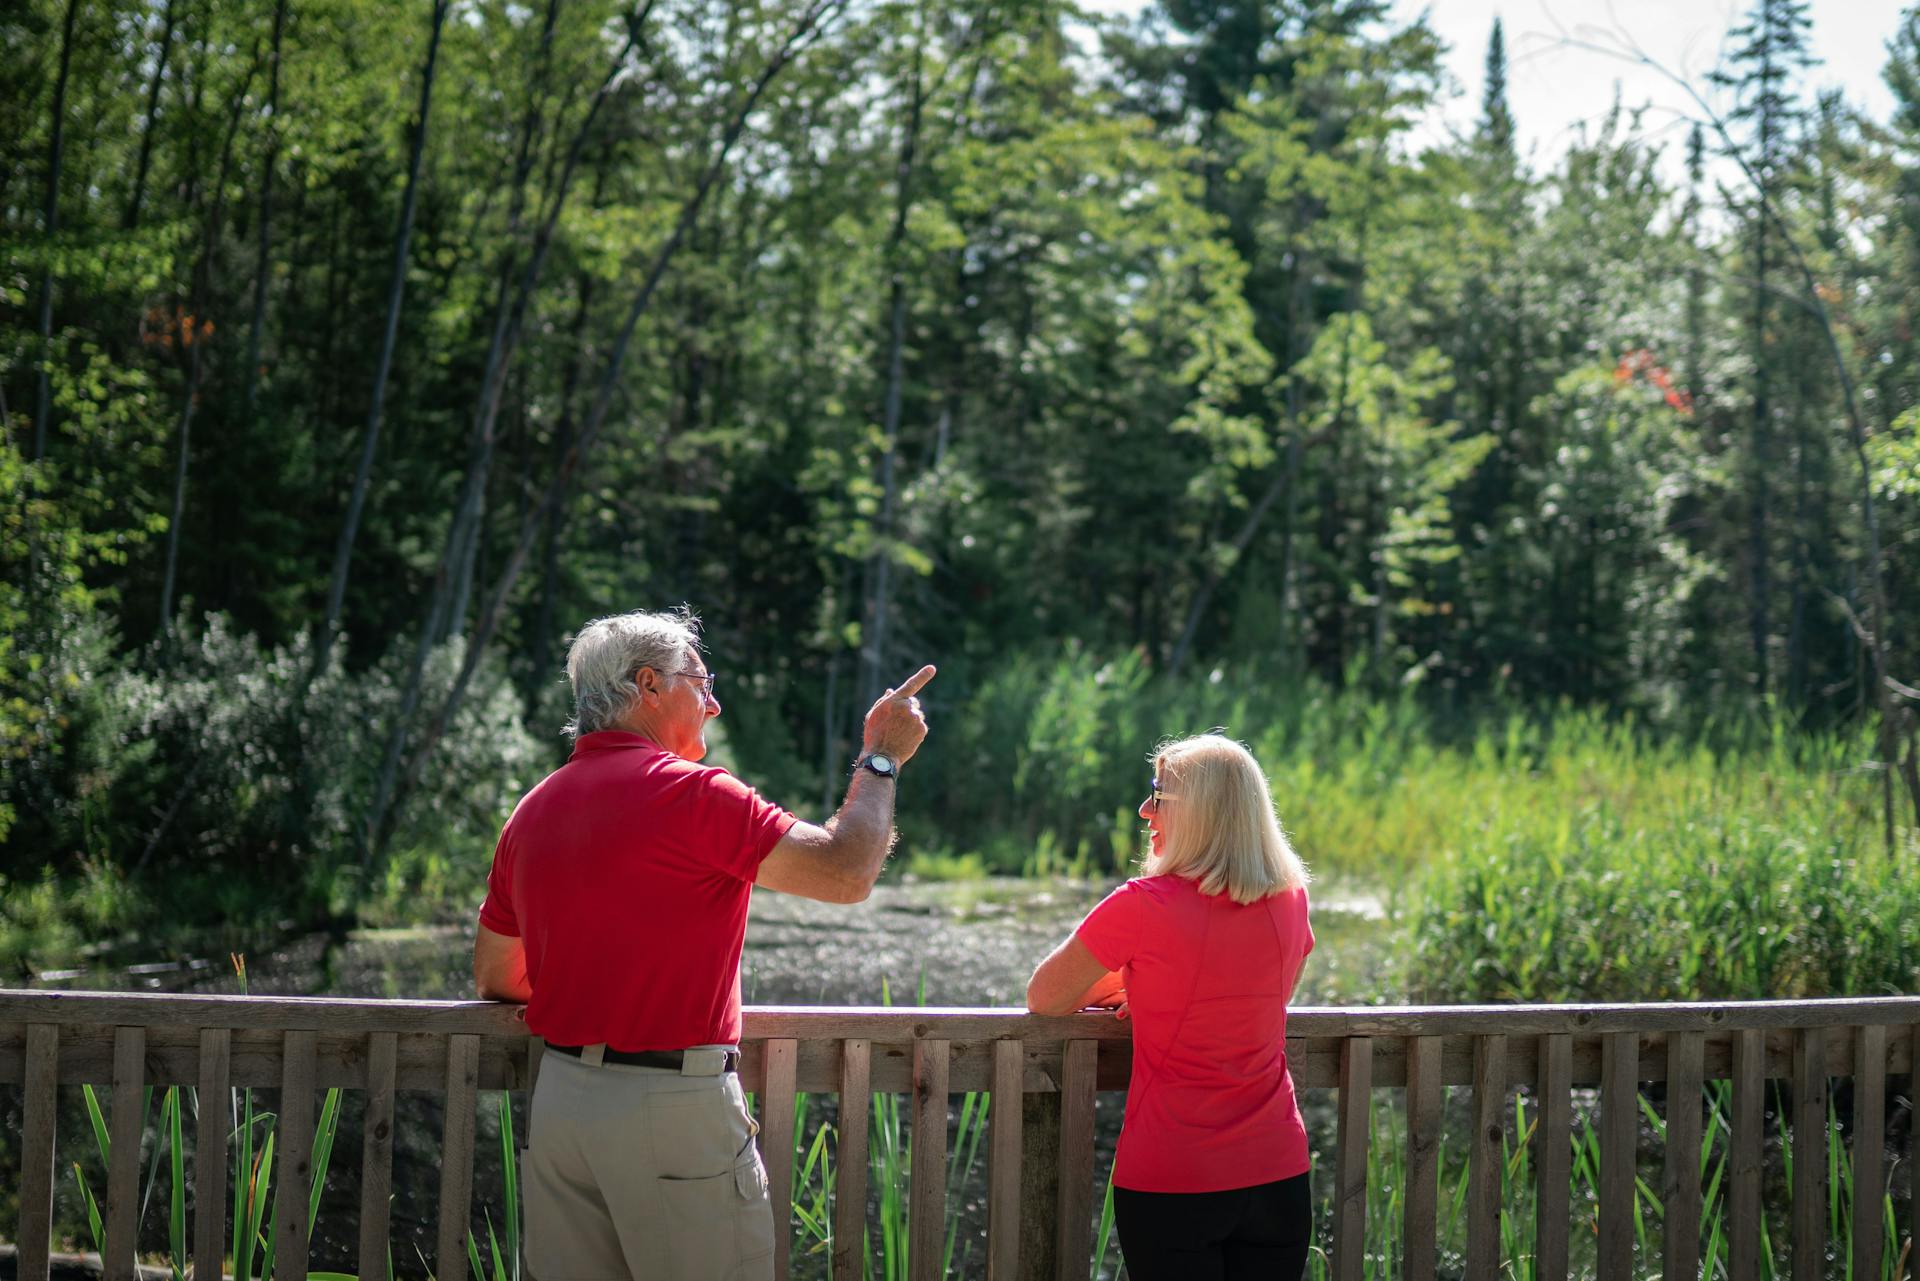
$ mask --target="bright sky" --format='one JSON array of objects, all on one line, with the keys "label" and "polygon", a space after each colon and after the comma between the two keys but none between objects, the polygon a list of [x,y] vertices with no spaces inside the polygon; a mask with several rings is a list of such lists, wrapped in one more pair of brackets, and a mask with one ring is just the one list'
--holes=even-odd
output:
[{"label": "bright sky", "polygon": [[[1705,77],[1720,61],[1727,34],[1752,8],[1749,0],[1402,0],[1395,11],[1406,18],[1427,11],[1430,25],[1451,46],[1448,67],[1465,91],[1429,126],[1437,138],[1447,129],[1470,130],[1477,115],[1483,86],[1486,40],[1495,15],[1503,20],[1509,64],[1509,98],[1524,152],[1530,150],[1537,169],[1550,167],[1584,124],[1596,125],[1609,109],[1617,83],[1625,106],[1652,105],[1642,121],[1648,130],[1670,139],[1669,162],[1679,168],[1690,121],[1699,113],[1682,90],[1650,69],[1569,42],[1576,41],[1624,50],[1630,42],[1693,84],[1723,114],[1732,104],[1725,92],[1710,87]],[[1817,89],[1836,86],[1874,118],[1886,119],[1893,101],[1881,77],[1888,42],[1910,0],[1812,0],[1810,42],[1818,63],[1805,74],[1808,101]]]},{"label": "bright sky", "polygon": [[[1509,63],[1509,102],[1516,119],[1521,147],[1538,171],[1552,168],[1583,124],[1594,125],[1605,117],[1617,86],[1627,107],[1652,104],[1642,121],[1648,131],[1670,141],[1665,158],[1676,184],[1684,172],[1684,139],[1696,110],[1681,89],[1650,69],[1569,42],[1606,45],[1624,51],[1632,43],[1695,85],[1723,114],[1732,104],[1705,77],[1718,63],[1729,32],[1749,11],[1753,0],[1397,0],[1396,15],[1408,20],[1425,10],[1431,26],[1450,47],[1448,69],[1464,91],[1431,119],[1421,137],[1438,143],[1450,131],[1469,132],[1479,112],[1487,39],[1494,16],[1503,18]],[[1812,0],[1810,38],[1819,63],[1806,74],[1807,100],[1821,87],[1840,86],[1849,100],[1884,121],[1893,101],[1881,77],[1887,45],[1909,0]],[[1148,0],[1090,0],[1093,9],[1125,15],[1139,14]]]}]

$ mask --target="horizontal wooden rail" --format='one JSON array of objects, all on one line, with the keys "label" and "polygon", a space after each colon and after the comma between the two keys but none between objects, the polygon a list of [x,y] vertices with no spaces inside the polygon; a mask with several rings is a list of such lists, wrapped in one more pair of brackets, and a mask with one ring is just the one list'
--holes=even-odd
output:
[{"label": "horizontal wooden rail", "polygon": [[[1410,1281],[1431,1281],[1440,1271],[1437,1218],[1444,1204],[1441,1131],[1449,1085],[1468,1089],[1464,1274],[1492,1278],[1502,1271],[1502,1168],[1525,1145],[1535,1174],[1533,1268],[1542,1281],[1570,1275],[1573,1206],[1568,1195],[1577,1093],[1599,1144],[1594,1215],[1584,1230],[1598,1277],[1646,1276],[1655,1261],[1635,1258],[1637,1206],[1650,1184],[1638,1174],[1644,1085],[1664,1083],[1666,1148],[1658,1183],[1667,1280],[1697,1275],[1702,1263],[1702,1087],[1729,1081],[1724,1199],[1730,1277],[1757,1279],[1767,1090],[1790,1090],[1792,1116],[1778,1137],[1794,1159],[1788,1228],[1795,1277],[1819,1276],[1826,1249],[1851,1247],[1857,1275],[1879,1281],[1885,1254],[1884,1177],[1885,1134],[1888,1078],[1913,1073],[1920,1050],[1920,997],[1779,1002],[1294,1009],[1289,1016],[1288,1060],[1298,1087],[1336,1092],[1336,1169],[1321,1172],[1316,1191],[1333,1199],[1332,1274],[1356,1279],[1365,1273],[1372,1109],[1378,1091],[1405,1091],[1407,1115],[1400,1269]],[[21,1169],[0,1174],[19,1181],[18,1275],[44,1279],[51,1249],[57,1086],[107,1084],[113,1148],[103,1207],[109,1276],[133,1276],[139,1224],[134,1217],[147,1123],[141,1101],[153,1087],[196,1087],[203,1098],[252,1087],[280,1092],[273,1263],[282,1279],[307,1275],[314,1096],[332,1087],[365,1092],[358,1241],[365,1277],[383,1276],[394,1158],[395,1091],[428,1091],[444,1099],[434,1272],[445,1281],[465,1281],[480,1092],[531,1089],[541,1053],[516,1007],[488,1003],[0,990],[0,1085],[22,1087]],[[954,1094],[1021,1095],[1024,1105],[991,1109],[986,1152],[988,1221],[984,1271],[992,1279],[1085,1277],[1096,1208],[1094,1096],[1127,1088],[1131,1026],[1102,1013],[1043,1018],[1016,1010],[956,1008],[752,1007],[744,1019],[742,1084],[758,1093],[777,1221],[789,1218],[796,1095],[839,1095],[830,1267],[835,1278],[860,1275],[875,1095],[903,1095],[913,1158],[905,1171],[912,1276],[939,1277],[953,1151],[946,1132]],[[198,1276],[230,1266],[229,1137],[220,1101],[197,1111],[192,1254]],[[1853,1078],[1854,1213],[1842,1240],[1828,1241],[1826,1118],[1833,1078]],[[1920,1213],[1908,1206],[1895,1236],[1911,1236]]]}]

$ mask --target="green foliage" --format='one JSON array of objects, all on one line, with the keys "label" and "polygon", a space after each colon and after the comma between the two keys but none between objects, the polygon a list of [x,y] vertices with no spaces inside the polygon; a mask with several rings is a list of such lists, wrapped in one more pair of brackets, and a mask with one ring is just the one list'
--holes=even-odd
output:
[{"label": "green foliage", "polygon": [[[1920,978],[1920,879],[1911,829],[1899,851],[1883,850],[1876,791],[1846,765],[1857,745],[1843,739],[1785,740],[1723,751],[1646,741],[1637,734],[1571,718],[1558,723],[1529,783],[1502,786],[1491,771],[1461,779],[1461,811],[1434,845],[1409,920],[1408,972],[1414,995],[1450,1000],[1607,1000],[1752,999],[1908,992]],[[1528,758],[1487,748],[1482,759],[1500,772],[1527,768]]]}]

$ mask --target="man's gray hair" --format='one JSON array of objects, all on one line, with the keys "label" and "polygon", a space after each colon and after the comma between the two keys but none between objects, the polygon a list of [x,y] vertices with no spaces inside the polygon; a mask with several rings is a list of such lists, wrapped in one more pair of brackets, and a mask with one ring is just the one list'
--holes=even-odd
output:
[{"label": "man's gray hair", "polygon": [[573,641],[567,658],[567,673],[575,696],[575,715],[563,731],[571,737],[616,727],[640,694],[634,678],[640,669],[649,666],[664,676],[679,672],[698,646],[699,619],[685,606],[673,612],[634,612],[595,619],[584,626]]}]

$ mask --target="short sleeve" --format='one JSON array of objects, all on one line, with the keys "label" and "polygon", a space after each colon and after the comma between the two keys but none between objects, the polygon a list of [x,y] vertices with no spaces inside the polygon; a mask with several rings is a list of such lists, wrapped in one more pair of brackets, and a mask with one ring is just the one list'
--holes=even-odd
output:
[{"label": "short sleeve", "polygon": [[701,829],[717,836],[716,851],[721,870],[741,881],[753,882],[761,863],[797,820],[796,816],[759,796],[756,791],[722,769],[709,770],[704,781]]},{"label": "short sleeve", "polygon": [[1137,881],[1130,881],[1111,893],[1091,911],[1076,930],[1076,935],[1100,963],[1110,971],[1117,971],[1129,963],[1134,955],[1140,935],[1145,895]]},{"label": "short sleeve", "polygon": [[512,829],[510,823],[503,831],[497,846],[488,879],[487,893],[479,911],[479,923],[494,933],[510,937],[519,937],[522,933],[512,901],[510,839]]}]

